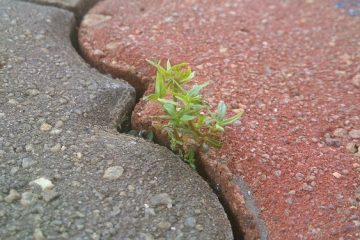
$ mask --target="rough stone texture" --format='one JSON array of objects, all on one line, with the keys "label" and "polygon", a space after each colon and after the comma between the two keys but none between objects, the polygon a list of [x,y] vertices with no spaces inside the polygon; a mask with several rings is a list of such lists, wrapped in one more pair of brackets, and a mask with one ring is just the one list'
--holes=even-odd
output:
[{"label": "rough stone texture", "polygon": [[[359,144],[359,139],[343,134],[339,137],[333,135],[334,130],[341,128],[347,132],[360,127],[360,90],[357,85],[359,71],[360,17],[350,10],[348,3],[353,7],[355,1],[343,1],[336,5],[333,1],[319,0],[293,1],[251,0],[229,0],[225,1],[207,0],[162,0],[144,1],[106,0],[97,4],[84,19],[79,34],[81,49],[86,59],[101,70],[126,79],[141,92],[145,91],[155,71],[146,64],[145,59],[171,59],[173,63],[189,61],[197,72],[197,83],[212,81],[203,94],[213,106],[222,98],[230,106],[230,112],[238,112],[244,107],[247,113],[240,123],[227,128],[224,140],[226,144],[221,151],[202,157],[201,165],[225,198],[245,233],[246,238],[265,236],[259,216],[264,219],[271,239],[359,239],[359,201],[354,192],[360,186],[358,153],[352,153],[345,149],[348,143]],[[142,100],[136,107],[132,121],[136,128],[145,128],[152,124],[147,116],[156,114],[156,110]],[[251,190],[247,196],[238,179],[247,181]],[[248,206],[253,196],[261,212]],[[340,173],[339,178],[333,176],[334,172]]]},{"label": "rough stone texture", "polygon": [[[134,104],[135,90],[124,81],[112,79],[90,69],[77,54],[70,42],[69,36],[75,22],[72,13],[63,10],[10,0],[0,0],[0,150],[0,239],[188,239],[232,239],[232,233],[228,219],[216,196],[202,179],[168,150],[144,140],[118,133],[115,128],[123,122]],[[165,193],[172,200],[170,207],[162,205],[151,206],[152,197]],[[123,171],[118,178],[111,180],[103,178],[106,169],[120,165]]]}]

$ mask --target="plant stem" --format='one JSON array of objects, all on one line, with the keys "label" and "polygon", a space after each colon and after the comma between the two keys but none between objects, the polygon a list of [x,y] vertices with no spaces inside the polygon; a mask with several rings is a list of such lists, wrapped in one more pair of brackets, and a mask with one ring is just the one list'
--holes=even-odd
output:
[{"label": "plant stem", "polygon": [[198,136],[203,137],[204,135],[199,131],[198,130],[195,126],[194,126],[192,121],[188,121],[190,122],[188,123],[192,131],[196,133]]},{"label": "plant stem", "polygon": [[181,140],[181,138],[177,129],[176,128],[172,128],[174,129],[174,135],[176,140],[179,141]]}]

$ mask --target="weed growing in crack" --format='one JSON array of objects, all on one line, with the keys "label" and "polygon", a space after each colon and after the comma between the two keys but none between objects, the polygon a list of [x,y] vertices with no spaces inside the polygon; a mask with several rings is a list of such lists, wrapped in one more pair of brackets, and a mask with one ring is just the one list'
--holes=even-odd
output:
[{"label": "weed growing in crack", "polygon": [[172,66],[168,60],[165,68],[161,66],[160,62],[146,61],[156,68],[155,90],[153,94],[147,95],[144,99],[158,102],[162,107],[164,114],[159,116],[159,123],[152,126],[158,129],[165,130],[169,139],[171,149],[180,155],[180,157],[192,167],[195,168],[195,155],[197,151],[201,149],[207,151],[209,147],[220,148],[223,144],[219,139],[221,132],[223,132],[225,126],[232,123],[241,117],[242,112],[226,119],[227,107],[223,101],[219,102],[216,112],[212,112],[208,103],[204,100],[200,94],[201,90],[208,85],[208,82],[200,85],[194,84],[190,90],[185,90],[184,85],[192,81],[195,76],[195,72],[190,69],[188,63],[182,63]]}]

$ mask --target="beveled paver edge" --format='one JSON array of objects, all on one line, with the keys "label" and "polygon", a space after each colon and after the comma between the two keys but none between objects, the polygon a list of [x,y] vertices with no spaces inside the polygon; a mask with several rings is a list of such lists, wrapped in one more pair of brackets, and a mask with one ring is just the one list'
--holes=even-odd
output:
[{"label": "beveled paver edge", "polygon": [[[259,209],[257,208],[255,200],[251,196],[251,191],[244,179],[234,176],[228,168],[228,167],[211,159],[205,155],[200,155],[198,162],[201,173],[213,187],[217,192],[222,201],[222,203],[226,208],[233,225],[233,229],[235,236],[242,236],[247,240],[252,240],[259,239],[264,240],[268,239],[268,231],[265,223],[261,218]],[[240,229],[235,228],[240,226]]]}]

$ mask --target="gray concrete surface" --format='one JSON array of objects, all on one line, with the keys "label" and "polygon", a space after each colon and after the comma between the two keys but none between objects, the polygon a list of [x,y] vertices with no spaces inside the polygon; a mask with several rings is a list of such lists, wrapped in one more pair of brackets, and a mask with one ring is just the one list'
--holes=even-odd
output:
[{"label": "gray concrete surface", "polygon": [[100,0],[23,0],[21,1],[36,3],[42,5],[46,5],[53,6],[65,9],[75,13],[75,17],[79,19],[80,18],[97,2]]},{"label": "gray concrete surface", "polygon": [[118,133],[114,128],[126,120],[134,104],[135,93],[133,88],[123,81],[109,78],[88,67],[77,54],[70,42],[70,34],[75,22],[73,14],[65,10],[10,0],[0,0],[0,199],[0,239],[173,239],[232,239],[232,234],[229,222],[216,196],[201,178],[167,149],[141,139]]}]

